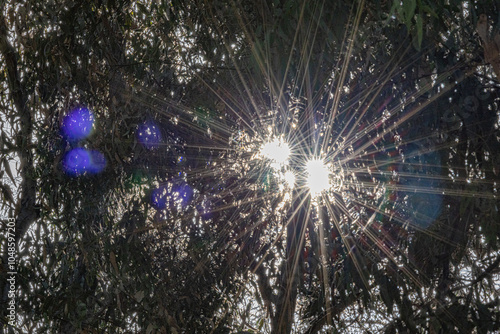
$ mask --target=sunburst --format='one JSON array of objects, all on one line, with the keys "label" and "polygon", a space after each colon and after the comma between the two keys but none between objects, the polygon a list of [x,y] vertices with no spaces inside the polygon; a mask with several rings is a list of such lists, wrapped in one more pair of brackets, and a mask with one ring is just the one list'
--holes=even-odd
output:
[{"label": "sunburst", "polygon": [[[234,59],[237,74],[233,77],[236,93],[223,85],[217,86],[200,77],[207,89],[216,94],[226,113],[232,117],[233,123],[214,118],[204,120],[211,133],[228,134],[230,144],[214,139],[209,150],[217,149],[223,151],[206,166],[187,172],[187,179],[208,175],[218,179],[222,185],[213,202],[224,203],[211,209],[216,212],[234,209],[231,224],[219,235],[221,252],[254,237],[256,230],[267,245],[255,250],[253,263],[248,266],[254,274],[262,264],[268,272],[274,269],[263,260],[271,252],[283,262],[284,250],[290,245],[283,245],[287,229],[294,224],[301,225],[295,246],[292,272],[302,265],[299,261],[306,261],[301,248],[317,247],[315,256],[321,258],[322,272],[318,278],[325,294],[323,299],[327,312],[331,312],[332,295],[328,295],[330,279],[327,267],[341,265],[340,252],[353,263],[350,270],[358,274],[363,289],[369,286],[365,268],[368,261],[379,263],[381,267],[400,267],[409,261],[404,250],[388,242],[388,232],[383,229],[383,220],[402,234],[416,230],[425,231],[440,213],[442,190],[437,186],[443,179],[433,164],[441,164],[435,158],[436,149],[429,138],[407,138],[397,130],[437,99],[438,94],[420,105],[413,102],[434,89],[430,84],[402,95],[400,102],[392,104],[393,95],[380,100],[382,88],[404,73],[414,59],[395,59],[380,71],[384,75],[362,89],[353,98],[351,90],[358,88],[352,79],[348,88],[349,68],[361,10],[351,18],[352,34],[343,45],[346,55],[324,82],[315,82],[311,78],[319,75],[309,73],[310,54],[305,40],[300,48],[294,39],[293,47],[301,56],[294,80],[287,84],[284,79],[292,71],[288,65],[282,78],[275,76],[265,49],[254,48],[253,53],[266,82],[266,90],[259,95],[251,88],[259,84],[245,76]],[[309,38],[315,39],[315,23],[297,27],[297,35],[303,30],[310,32]],[[404,267],[400,272],[417,285],[421,285],[419,277]],[[416,169],[407,169],[410,156],[423,156]],[[201,133],[208,130],[194,122],[187,127]],[[186,114],[196,113],[191,109],[182,106],[177,109]],[[431,204],[439,206],[437,210],[425,210]],[[220,198],[235,198],[234,202],[223,202]],[[314,92],[310,87],[315,85],[323,87]],[[241,226],[236,234],[232,229]],[[248,32],[250,40],[255,32]],[[232,46],[227,46],[234,52],[238,51]],[[394,52],[394,56],[407,54]],[[303,283],[311,288],[313,283]],[[331,313],[327,322],[332,323]]]},{"label": "sunburst", "polygon": [[306,172],[306,184],[312,196],[315,197],[319,195],[330,188],[330,172],[327,165],[326,166],[322,159],[313,159],[306,162],[305,166]]}]

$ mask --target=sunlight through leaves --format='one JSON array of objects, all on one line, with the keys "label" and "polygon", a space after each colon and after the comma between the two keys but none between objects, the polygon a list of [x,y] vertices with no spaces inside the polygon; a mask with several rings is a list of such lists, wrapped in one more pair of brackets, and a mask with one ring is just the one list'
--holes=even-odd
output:
[{"label": "sunlight through leaves", "polygon": [[328,189],[330,185],[329,176],[330,178],[330,173],[327,167],[321,159],[311,159],[306,164],[306,183],[312,196],[315,197],[322,193],[324,191]]},{"label": "sunlight through leaves", "polygon": [[261,151],[262,156],[279,165],[283,165],[287,164],[290,156],[290,150],[289,145],[285,142],[276,138],[271,141],[267,142],[262,146]]}]

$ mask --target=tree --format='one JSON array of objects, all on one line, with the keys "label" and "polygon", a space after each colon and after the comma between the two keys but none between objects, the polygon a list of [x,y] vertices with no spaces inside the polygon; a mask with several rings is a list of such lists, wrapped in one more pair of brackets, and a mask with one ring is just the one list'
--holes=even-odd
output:
[{"label": "tree", "polygon": [[[486,39],[475,30],[484,26],[484,12],[495,27],[497,6],[456,1],[441,5],[425,1],[386,2],[224,1],[173,1],[152,2],[126,1],[40,3],[29,1],[3,3],[0,25],[0,52],[2,61],[2,131],[1,158],[5,171],[1,185],[5,215],[16,218],[18,329],[25,332],[116,332],[201,333],[258,332],[282,333],[359,332],[485,332],[499,330],[498,286],[499,244],[497,181],[499,157],[498,126],[498,87],[489,56],[483,59]],[[9,301],[7,236],[2,238],[2,302]],[[311,178],[327,173],[326,188],[313,195]],[[2,307],[2,325],[7,329],[7,309]],[[314,173],[305,167],[318,158]],[[13,173],[8,160],[20,162]],[[291,157],[278,158],[288,147]]]}]

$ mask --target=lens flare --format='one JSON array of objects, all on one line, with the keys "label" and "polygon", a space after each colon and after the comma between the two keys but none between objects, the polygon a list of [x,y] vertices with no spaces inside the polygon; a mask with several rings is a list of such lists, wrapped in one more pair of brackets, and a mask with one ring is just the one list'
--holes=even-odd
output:
[{"label": "lens flare", "polygon": [[315,197],[317,196],[329,188],[330,184],[329,178],[330,174],[327,167],[321,159],[314,159],[308,161],[305,166],[306,168],[306,183],[312,196]]},{"label": "lens flare", "polygon": [[85,173],[92,174],[97,174],[103,171],[106,166],[106,160],[104,156],[101,152],[93,150],[88,150],[84,148],[76,148],[66,153],[63,159],[63,168],[66,174],[73,176],[79,176]]},{"label": "lens flare", "polygon": [[179,204],[180,204],[182,208],[185,208],[191,201],[193,197],[194,193],[193,189],[187,184],[183,184],[179,186],[174,188],[174,194],[173,192],[175,202]]},{"label": "lens flare", "polygon": [[168,197],[169,195],[167,186],[161,186],[157,188],[152,190],[151,195],[151,203],[153,207],[157,210],[162,210],[166,208],[168,203]]},{"label": "lens flare", "polygon": [[153,121],[149,121],[138,126],[137,132],[137,138],[140,143],[146,148],[150,150],[158,147],[162,140],[161,133],[157,125]]},{"label": "lens flare", "polygon": [[162,185],[151,191],[151,203],[153,207],[157,210],[171,209],[176,208],[179,210],[184,209],[190,204],[193,198],[194,194],[194,190],[186,183],[175,185],[168,183],[169,184]]},{"label": "lens flare", "polygon": [[89,109],[85,108],[79,108],[74,110],[64,117],[61,127],[62,133],[66,139],[75,141],[83,139],[89,136],[93,128],[94,122],[94,115]]},{"label": "lens flare", "polygon": [[287,163],[290,155],[290,150],[289,145],[285,142],[281,141],[278,139],[274,139],[273,141],[267,142],[262,146],[261,151],[262,156],[280,165],[283,165]]}]

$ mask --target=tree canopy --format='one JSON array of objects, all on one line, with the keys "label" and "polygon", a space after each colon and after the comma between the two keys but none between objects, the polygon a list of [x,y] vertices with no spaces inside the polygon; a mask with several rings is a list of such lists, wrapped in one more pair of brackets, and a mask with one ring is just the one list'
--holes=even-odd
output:
[{"label": "tree canopy", "polygon": [[[1,210],[2,214],[1,327],[7,332],[39,333],[277,333],[490,333],[500,330],[500,223],[498,190],[500,158],[499,106],[500,7],[492,1],[343,0],[327,1],[281,0],[42,1],[0,1],[0,120]],[[8,218],[14,219],[16,243],[15,284],[16,322],[9,321],[10,282]]]}]

